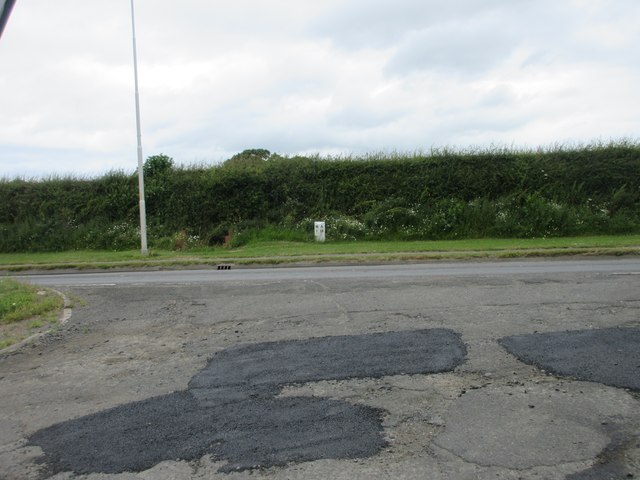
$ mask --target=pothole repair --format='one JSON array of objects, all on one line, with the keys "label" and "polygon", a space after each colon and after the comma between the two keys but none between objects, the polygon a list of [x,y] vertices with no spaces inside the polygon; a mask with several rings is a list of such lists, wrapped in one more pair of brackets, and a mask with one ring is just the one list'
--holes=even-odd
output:
[{"label": "pothole repair", "polygon": [[219,471],[226,472],[322,459],[365,458],[375,455],[385,446],[380,409],[318,397],[290,397],[276,398],[283,386],[297,383],[406,374],[438,373],[452,370],[464,361],[467,351],[459,335],[448,329],[420,330],[331,337],[242,345],[218,352],[190,382],[187,390],[128,404],[45,428],[31,435],[28,444],[41,447],[44,453],[43,461],[53,473],[68,471],[79,473],[115,473],[146,470],[165,460],[194,460],[208,454],[218,461],[228,461]]}]

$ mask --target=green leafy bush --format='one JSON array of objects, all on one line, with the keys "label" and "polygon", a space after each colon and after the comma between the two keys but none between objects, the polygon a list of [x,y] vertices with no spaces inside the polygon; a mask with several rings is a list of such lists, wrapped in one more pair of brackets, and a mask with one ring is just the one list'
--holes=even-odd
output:
[{"label": "green leafy bush", "polygon": [[[175,247],[177,232],[188,232],[183,248],[220,244],[231,227],[236,233],[236,245],[251,237],[312,239],[313,220],[326,220],[328,240],[380,238],[414,239],[493,237],[525,237],[638,232],[640,228],[640,145],[624,141],[576,148],[523,151],[500,149],[465,151],[442,150],[412,154],[370,155],[357,158],[283,157],[262,149],[245,150],[220,166],[175,167],[173,159],[162,154],[149,157],[145,163],[147,218],[150,246]],[[45,180],[0,180],[0,252],[82,249],[113,249],[136,248],[139,243],[137,173],[112,172],[95,179],[53,177]]]}]

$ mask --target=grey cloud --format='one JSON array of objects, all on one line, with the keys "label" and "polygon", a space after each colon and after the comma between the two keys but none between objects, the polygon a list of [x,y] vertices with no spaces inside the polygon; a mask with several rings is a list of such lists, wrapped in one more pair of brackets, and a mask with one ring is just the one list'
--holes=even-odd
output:
[{"label": "grey cloud", "polygon": [[355,0],[342,3],[311,26],[313,34],[330,40],[334,46],[347,51],[366,49],[388,50],[393,53],[390,61],[386,66],[387,73],[399,74],[429,69],[435,69],[468,73],[481,71],[503,60],[518,47],[526,48],[530,55],[523,63],[523,67],[542,67],[556,63],[571,63],[591,61],[628,65],[636,59],[640,65],[640,31],[629,28],[622,44],[610,43],[601,31],[608,28],[615,36],[619,24],[629,18],[640,16],[640,4],[631,0],[580,4],[566,0],[541,0],[534,2],[527,0],[461,0],[445,2],[438,0]]},{"label": "grey cloud", "polygon": [[487,70],[505,58],[517,45],[517,39],[507,29],[498,29],[499,25],[488,23],[484,25],[461,23],[453,23],[428,29],[411,36],[398,50],[385,67],[385,71],[389,74],[404,74],[422,70],[443,70],[469,73]]},{"label": "grey cloud", "polygon": [[569,2],[563,2],[551,5],[544,9],[533,9],[519,21],[519,35],[532,51],[528,58],[523,62],[522,67],[544,68],[549,65],[562,63],[566,65],[581,63],[591,63],[598,62],[604,65],[621,65],[629,67],[640,65],[640,31],[637,27],[637,19],[640,15],[640,3],[633,0],[620,0],[615,2],[596,2],[580,6]]},{"label": "grey cloud", "polygon": [[438,131],[460,136],[481,132],[488,133],[496,133],[515,132],[538,118],[540,112],[533,112],[524,104],[520,100],[511,87],[499,84],[487,92],[478,96],[475,101],[470,101],[466,106],[451,107],[444,104],[433,113],[438,120]]},{"label": "grey cloud", "polygon": [[346,49],[381,48],[392,46],[408,35],[443,23],[465,21],[479,16],[498,11],[507,16],[512,12],[531,4],[525,0],[485,0],[481,1],[473,0],[442,1],[438,0],[397,0],[393,2],[386,0],[357,0],[345,3],[317,21],[310,28],[313,33],[329,38],[338,46]]},{"label": "grey cloud", "polygon": [[438,128],[445,131],[454,132],[459,136],[468,135],[474,133],[495,133],[514,132],[518,129],[526,125],[534,119],[529,114],[515,110],[501,110],[491,112],[481,111],[469,112],[452,115],[442,118]]},{"label": "grey cloud", "polygon": [[507,107],[511,105],[516,101],[516,97],[512,89],[505,85],[497,85],[483,96],[481,100],[476,104],[480,107],[486,107],[490,108],[495,107]]},{"label": "grey cloud", "polygon": [[[363,153],[384,149],[410,151],[435,145],[501,142],[554,142],[569,137],[587,141],[593,136],[631,135],[638,130],[638,113],[628,106],[637,103],[640,62],[640,31],[636,26],[640,5],[637,0],[327,0],[312,2],[248,0],[222,6],[208,0],[189,0],[180,4],[163,0],[135,1],[140,67],[144,155],[165,152],[179,162],[215,162],[247,148],[260,147],[288,155],[300,152]],[[119,166],[132,171],[136,166],[129,11],[127,4],[105,0],[91,2],[34,0],[16,8],[0,45],[1,63],[10,75],[0,76],[1,89],[9,93],[0,112],[0,174],[60,171],[97,172]]]},{"label": "grey cloud", "polygon": [[369,107],[365,105],[347,105],[340,108],[328,116],[328,120],[331,124],[339,127],[361,129],[379,128],[396,120],[404,115],[401,111],[381,109],[373,107]]},{"label": "grey cloud", "polygon": [[513,0],[489,0],[480,2],[475,0],[462,0],[447,2],[436,0],[400,0],[392,3],[387,0],[364,1],[359,0],[350,2],[318,21],[315,27],[315,33],[331,40],[334,45],[345,50],[374,49],[388,50],[393,53],[385,68],[385,73],[397,75],[426,70],[470,73],[484,71],[504,60],[515,49],[525,43],[535,52],[554,47],[557,38],[564,35],[563,30],[571,21],[572,10],[564,2]]},{"label": "grey cloud", "polygon": [[180,152],[178,160],[190,161],[189,156],[210,159],[212,152],[220,151],[222,155],[214,160],[224,159],[247,148],[265,148],[273,152],[284,153],[293,153],[307,149],[314,145],[330,144],[331,137],[323,119],[315,119],[308,122],[289,123],[277,122],[265,112],[247,111],[242,106],[224,111],[223,115],[212,117],[182,134],[166,138],[161,144],[156,145],[157,151]]}]

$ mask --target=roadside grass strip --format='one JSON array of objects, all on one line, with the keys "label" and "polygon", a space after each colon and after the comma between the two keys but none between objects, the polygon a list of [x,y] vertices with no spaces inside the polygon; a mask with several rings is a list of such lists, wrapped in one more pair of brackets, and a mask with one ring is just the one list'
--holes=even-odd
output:
[{"label": "roadside grass strip", "polygon": [[1,279],[0,284],[0,349],[7,347],[35,333],[39,329],[47,327],[57,321],[57,314],[63,306],[64,300],[57,294],[51,290],[41,289],[10,279]]},{"label": "roadside grass strip", "polygon": [[152,250],[147,257],[136,251],[83,251],[23,253],[0,253],[0,271],[15,272],[34,270],[95,269],[127,268],[175,268],[198,265],[215,266],[222,262],[237,265],[265,265],[336,262],[361,263],[399,261],[421,261],[447,259],[478,259],[532,257],[550,257],[566,255],[586,255],[590,256],[607,255],[640,255],[640,235],[569,237],[520,239],[475,239],[427,241],[362,241],[321,243],[284,241],[256,241],[238,248],[211,247],[180,250]]}]

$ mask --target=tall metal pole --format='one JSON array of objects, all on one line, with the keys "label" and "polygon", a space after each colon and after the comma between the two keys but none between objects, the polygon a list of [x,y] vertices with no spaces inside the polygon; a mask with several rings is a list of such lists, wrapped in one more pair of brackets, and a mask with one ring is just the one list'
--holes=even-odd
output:
[{"label": "tall metal pole", "polygon": [[134,1],[131,0],[131,13],[132,27],[133,49],[134,76],[135,90],[136,125],[137,127],[137,146],[138,168],[139,198],[140,222],[141,246],[141,254],[145,256],[148,255],[147,238],[146,213],[143,168],[143,159],[141,134],[140,108],[138,82],[137,55],[134,8]]},{"label": "tall metal pole", "polygon": [[6,0],[0,3],[0,37],[1,37],[14,5],[16,0]]}]

